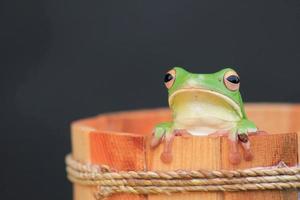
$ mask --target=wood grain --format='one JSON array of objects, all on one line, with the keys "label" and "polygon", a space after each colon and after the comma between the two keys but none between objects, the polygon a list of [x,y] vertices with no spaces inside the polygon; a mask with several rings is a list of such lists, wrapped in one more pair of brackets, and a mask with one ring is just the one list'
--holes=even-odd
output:
[{"label": "wood grain", "polygon": [[[71,125],[71,130],[72,150],[72,154],[75,159],[80,161],[83,162],[91,162],[90,145],[89,137],[89,133],[95,129],[89,126],[76,122]],[[82,200],[84,199],[91,200],[94,198],[93,193],[96,189],[93,187],[82,186],[78,184],[74,184],[73,191],[73,199],[76,200]]]},{"label": "wood grain", "polygon": [[281,133],[296,132],[300,131],[300,122],[299,124],[300,116],[300,104],[294,104],[262,103],[256,104],[254,103],[246,104],[245,109],[249,119],[253,120],[259,129],[267,131],[271,133]]},{"label": "wood grain", "polygon": [[[277,134],[263,135],[251,136],[250,138],[252,150],[255,157],[251,162],[247,162],[243,160],[239,165],[233,165],[229,162],[228,155],[228,142],[227,138],[222,138],[222,154],[220,158],[222,161],[221,168],[226,170],[237,169],[243,169],[257,167],[261,167],[272,166],[276,165],[280,162],[284,162],[287,166],[293,166],[297,164],[298,158],[297,159],[298,151],[297,133],[286,133],[284,134]],[[228,192],[224,193],[224,200],[253,200],[251,199],[260,200],[266,200],[270,199],[275,200],[297,200],[297,192],[285,191],[256,191],[254,192],[238,192],[232,193]],[[243,153],[240,147],[240,153]]]},{"label": "wood grain", "polygon": [[[173,150],[173,159],[172,163],[168,164],[163,163],[160,159],[160,155],[162,151],[162,145],[157,148],[158,149],[153,150],[148,147],[147,152],[148,157],[147,162],[148,170],[169,170],[184,169],[191,170],[202,169],[211,170],[220,169],[221,163],[220,157],[221,155],[221,138],[217,137],[216,138],[202,137],[195,137],[187,138],[177,137],[174,139]],[[211,200],[217,200],[222,198],[221,193],[189,193],[181,194],[180,193],[173,195],[169,196],[165,195],[149,195],[148,198],[150,200],[181,200],[185,199],[194,200],[202,199]]]},{"label": "wood grain", "polygon": [[[81,120],[73,123],[71,131],[72,131],[72,153],[74,158],[82,162],[86,162],[96,164],[105,164],[116,170],[145,170],[145,137],[134,134],[119,133],[115,132],[100,131],[96,129],[98,125],[97,123],[101,123],[104,128],[108,126],[109,120],[101,116],[102,117],[91,118],[87,120]],[[87,187],[74,184],[74,192],[73,190],[74,200],[90,200],[94,199],[94,194],[96,190],[96,187]],[[118,194],[107,198],[107,200],[127,199],[134,200],[140,200],[145,199],[145,196],[139,195]]]},{"label": "wood grain", "polygon": [[[300,105],[294,104],[247,104],[246,108],[249,118],[255,122],[259,128],[273,134],[265,136],[250,136],[254,158],[253,162],[247,162],[243,161],[238,165],[231,165],[228,161],[228,142],[226,138],[218,137],[198,137],[188,138],[176,137],[173,146],[173,162],[169,164],[162,163],[160,159],[160,154],[162,150],[162,145],[153,151],[149,147],[149,137],[154,126],[158,123],[171,120],[171,116],[168,109],[156,109],[111,113],[81,120],[74,122],[71,127],[72,143],[72,153],[75,159],[84,162],[90,162],[96,164],[106,164],[117,170],[161,170],[184,169],[205,169],[210,170],[217,169],[242,169],[252,167],[269,166],[276,165],[279,161],[283,161],[290,166],[294,165],[300,160],[298,143],[300,143]],[[223,200],[234,199],[253,200],[251,199],[263,200],[267,199],[284,200],[289,199],[296,200],[297,192],[270,191],[260,192],[256,191],[254,192],[220,193],[197,193],[175,194],[171,196],[162,195],[138,196],[124,194],[116,195],[108,198],[108,200],[140,200],[144,199],[155,200],[170,199],[174,200],[193,199]],[[74,200],[94,200],[93,192],[97,189],[94,187],[87,187],[74,184]]]},{"label": "wood grain", "polygon": [[[131,134],[114,133],[110,133],[97,131],[92,131],[89,136],[90,144],[90,150],[91,162],[95,164],[102,164],[110,166],[113,169],[119,171],[141,170],[145,170],[145,137],[140,136]],[[146,198],[142,195],[117,194],[107,198],[107,200],[116,200],[120,199],[129,200],[141,200]]]}]

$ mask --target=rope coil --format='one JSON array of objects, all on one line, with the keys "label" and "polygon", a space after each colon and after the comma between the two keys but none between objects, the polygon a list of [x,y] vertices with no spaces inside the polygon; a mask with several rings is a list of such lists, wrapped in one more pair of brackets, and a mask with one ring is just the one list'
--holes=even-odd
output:
[{"label": "rope coil", "polygon": [[147,194],[169,194],[177,192],[214,192],[218,191],[223,192],[228,191],[232,192],[237,191],[266,190],[275,190],[296,189],[300,189],[300,167],[277,166],[265,168],[254,168],[242,170],[185,170],[163,171],[116,171],[105,165],[97,165],[81,163],[73,159],[71,155],[66,155],[66,165],[67,177],[71,182],[83,185],[92,186],[99,186],[95,195],[96,199],[102,199],[116,193]]}]

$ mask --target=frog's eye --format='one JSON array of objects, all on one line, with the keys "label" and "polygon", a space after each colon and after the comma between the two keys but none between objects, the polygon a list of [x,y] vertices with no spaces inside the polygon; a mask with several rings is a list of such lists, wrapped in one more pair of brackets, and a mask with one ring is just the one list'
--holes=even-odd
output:
[{"label": "frog's eye", "polygon": [[227,88],[232,91],[235,91],[239,89],[240,83],[240,79],[238,75],[235,71],[229,71],[225,73],[224,78],[224,83]]},{"label": "frog's eye", "polygon": [[168,89],[171,88],[174,83],[176,75],[176,71],[174,69],[169,71],[165,74],[164,81],[165,85]]}]

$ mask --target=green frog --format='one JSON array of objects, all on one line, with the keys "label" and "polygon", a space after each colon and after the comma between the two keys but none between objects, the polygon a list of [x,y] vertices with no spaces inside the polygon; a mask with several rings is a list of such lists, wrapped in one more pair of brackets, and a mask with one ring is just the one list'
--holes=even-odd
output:
[{"label": "green frog", "polygon": [[175,67],[165,74],[164,81],[165,85],[168,90],[168,98],[169,106],[172,112],[172,122],[166,122],[158,124],[154,129],[150,147],[156,147],[163,141],[165,142],[161,158],[163,162],[168,163],[172,161],[172,141],[176,135],[187,136],[191,135],[198,136],[222,136],[227,135],[230,142],[229,158],[231,163],[236,164],[240,163],[241,159],[239,154],[237,145],[240,143],[244,150],[244,159],[248,161],[253,159],[250,147],[250,142],[248,138],[248,133],[258,133],[256,125],[247,118],[244,107],[242,98],[239,91],[240,85],[240,79],[236,71],[230,68],[226,68],[211,74],[199,74],[191,73],[180,67]]}]

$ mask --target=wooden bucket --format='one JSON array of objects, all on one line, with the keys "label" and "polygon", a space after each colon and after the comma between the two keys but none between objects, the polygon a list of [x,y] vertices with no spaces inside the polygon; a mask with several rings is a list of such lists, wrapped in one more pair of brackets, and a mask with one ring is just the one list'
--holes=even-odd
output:
[{"label": "wooden bucket", "polygon": [[[152,129],[157,123],[170,120],[170,113],[168,109],[155,109],[143,110],[105,114],[90,118],[77,121],[73,123],[71,127],[72,141],[72,154],[75,159],[84,162],[107,165],[118,170],[166,170],[185,169],[189,170],[198,169],[216,170],[223,169],[242,169],[256,167],[274,166],[282,161],[289,166],[297,165],[298,161],[298,138],[297,133],[300,129],[300,105],[296,104],[246,104],[246,111],[249,118],[255,122],[260,129],[269,132],[271,135],[251,136],[251,142],[254,159],[250,162],[243,161],[238,165],[233,165],[228,162],[228,143],[226,138],[222,137],[194,137],[187,139],[180,137],[176,137],[173,146],[173,161],[169,164],[162,163],[160,159],[160,154],[162,150],[162,145],[158,148],[154,150],[149,148],[149,141]],[[293,191],[255,191],[253,192],[214,192],[178,193],[170,195],[147,195],[116,194],[106,199],[123,200],[123,199],[138,200],[146,199],[153,200],[194,200],[199,199],[212,200],[241,199],[245,200],[252,199],[259,200],[266,199],[288,199],[297,200],[297,192]],[[74,184],[74,200],[93,200],[96,187],[84,186]]]}]

